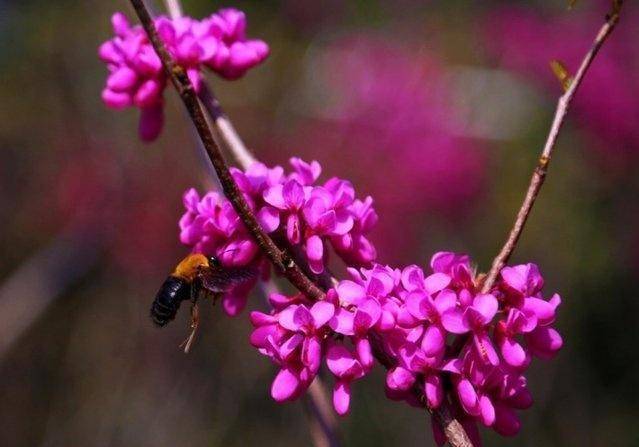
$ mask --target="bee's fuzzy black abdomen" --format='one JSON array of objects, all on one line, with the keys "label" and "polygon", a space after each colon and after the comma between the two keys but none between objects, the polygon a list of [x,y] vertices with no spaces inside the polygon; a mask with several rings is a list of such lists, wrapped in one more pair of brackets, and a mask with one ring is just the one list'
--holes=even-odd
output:
[{"label": "bee's fuzzy black abdomen", "polygon": [[191,288],[191,284],[183,279],[173,276],[169,276],[165,281],[158,292],[155,299],[152,304],[150,313],[153,321],[157,326],[164,326],[174,319],[180,306],[181,302],[190,298]]}]

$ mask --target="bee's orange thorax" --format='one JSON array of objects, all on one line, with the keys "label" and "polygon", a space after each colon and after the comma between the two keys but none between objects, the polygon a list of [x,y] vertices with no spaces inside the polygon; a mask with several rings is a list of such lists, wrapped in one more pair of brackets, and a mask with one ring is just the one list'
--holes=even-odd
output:
[{"label": "bee's orange thorax", "polygon": [[185,257],[177,266],[171,275],[183,279],[189,282],[193,281],[198,272],[199,268],[204,267],[209,267],[209,262],[206,256],[199,254],[192,254]]}]

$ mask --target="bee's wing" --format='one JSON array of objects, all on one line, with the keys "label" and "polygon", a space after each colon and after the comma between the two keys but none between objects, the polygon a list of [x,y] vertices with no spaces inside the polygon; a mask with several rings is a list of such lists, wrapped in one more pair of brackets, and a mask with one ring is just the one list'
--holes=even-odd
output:
[{"label": "bee's wing", "polygon": [[226,292],[234,286],[254,278],[258,273],[256,268],[235,267],[231,268],[221,267],[209,267],[211,268],[201,269],[198,275],[204,288],[214,293],[222,293]]}]

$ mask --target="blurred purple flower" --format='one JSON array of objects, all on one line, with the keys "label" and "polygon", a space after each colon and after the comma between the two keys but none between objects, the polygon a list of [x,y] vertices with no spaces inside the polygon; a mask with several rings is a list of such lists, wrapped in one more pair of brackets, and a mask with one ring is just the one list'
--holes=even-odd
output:
[{"label": "blurred purple flower", "polygon": [[[304,111],[312,117],[304,121],[277,146],[284,144],[300,147],[308,154],[326,153],[324,164],[332,169],[344,171],[374,197],[378,211],[382,208],[385,218],[380,222],[382,234],[391,233],[401,226],[405,237],[382,241],[385,255],[390,257],[408,250],[421,231],[406,223],[422,218],[424,212],[438,212],[452,218],[467,214],[472,208],[472,202],[482,191],[486,154],[478,142],[466,137],[466,126],[460,119],[461,113],[451,102],[452,88],[448,83],[446,70],[432,53],[391,41],[386,37],[364,34],[356,34],[341,38],[312,52],[313,79],[320,80],[306,89],[321,91],[322,104],[313,100],[314,109]],[[370,256],[367,240],[352,240],[354,244]],[[338,165],[330,160],[335,155],[335,160],[348,161]]]},{"label": "blurred purple flower", "polygon": [[[549,68],[549,60],[554,59],[562,61],[571,73],[575,72],[593,38],[592,33],[600,24],[603,16],[610,8],[610,1],[597,1],[590,4],[586,2],[574,10],[554,16],[544,14],[537,9],[514,6],[502,7],[485,18],[483,24],[488,49],[505,67],[516,71],[556,96],[561,93],[561,86]],[[639,10],[629,5],[614,34],[606,43],[606,50],[597,55],[597,63],[590,67],[588,75],[580,87],[580,93],[575,99],[573,109],[582,129],[590,133],[596,143],[589,146],[602,151],[607,165],[622,167],[624,158],[619,155],[636,155],[639,151],[639,127],[634,119],[639,103],[639,82],[636,72],[639,50],[634,43],[639,39],[639,29],[633,25],[639,17]],[[608,156],[612,152],[614,157]]]}]

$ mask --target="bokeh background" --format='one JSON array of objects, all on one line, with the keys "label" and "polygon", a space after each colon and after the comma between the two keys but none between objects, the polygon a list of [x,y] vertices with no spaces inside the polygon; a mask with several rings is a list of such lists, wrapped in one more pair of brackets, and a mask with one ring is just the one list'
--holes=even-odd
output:
[{"label": "bokeh background", "polygon": [[[274,367],[249,347],[247,313],[230,320],[217,308],[206,312],[197,344],[189,356],[177,349],[187,333],[188,311],[162,331],[152,328],[147,311],[158,286],[186,249],[178,242],[177,221],[182,212],[181,193],[188,187],[208,188],[214,184],[180,104],[172,91],[167,96],[167,125],[158,141],[146,146],[136,138],[137,111],[113,112],[99,101],[106,70],[96,57],[96,47],[111,35],[109,16],[118,9],[132,15],[127,1],[0,1],[0,341],[0,446],[183,446],[309,445],[311,436],[301,402],[278,406],[268,396]],[[209,80],[248,146],[267,164],[284,163],[292,154],[322,162],[325,174],[351,178],[360,194],[373,194],[381,220],[372,237],[379,248],[381,261],[395,265],[427,264],[432,253],[441,249],[468,252],[485,271],[509,229],[549,125],[560,88],[547,65],[551,59],[561,59],[573,71],[602,20],[609,2],[580,0],[571,12],[564,0],[525,1],[309,0],[212,1],[184,0],[185,12],[199,18],[227,5],[247,11],[250,35],[267,40],[273,53],[267,62],[237,82]],[[548,179],[513,260],[538,262],[545,276],[547,292],[559,291],[563,297],[558,325],[566,344],[556,361],[535,363],[529,375],[536,406],[523,413],[523,430],[513,441],[485,432],[486,445],[639,446],[639,353],[636,336],[639,304],[635,283],[639,269],[639,6],[628,1],[620,24],[586,79],[560,140]],[[340,422],[345,446],[434,445],[425,414],[385,398],[380,368],[355,386],[352,413]],[[263,297],[255,296],[249,306],[260,309]]]}]

